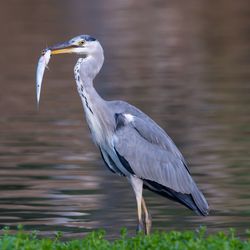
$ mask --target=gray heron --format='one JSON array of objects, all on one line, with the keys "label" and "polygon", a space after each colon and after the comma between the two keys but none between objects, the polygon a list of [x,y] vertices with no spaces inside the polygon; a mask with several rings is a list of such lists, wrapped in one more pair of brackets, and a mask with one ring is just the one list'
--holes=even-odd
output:
[{"label": "gray heron", "polygon": [[151,217],[147,209],[145,201],[143,197],[143,188],[146,188],[169,199],[180,203],[200,215],[208,215],[208,204],[204,196],[192,178],[186,162],[182,155],[172,140],[163,129],[159,126],[148,116],[139,109],[124,101],[106,101],[99,95],[93,85],[93,80],[100,71],[104,61],[104,54],[103,49],[99,41],[88,35],[80,35],[70,40],[47,48],[44,52],[50,50],[51,55],[70,53],[79,54],[79,58],[74,68],[74,72],[77,88],[83,107],[88,125],[94,142],[99,149],[102,157],[108,169],[117,174],[126,177],[130,183],[134,191],[137,204],[138,222],[138,230],[149,234],[151,227]]}]

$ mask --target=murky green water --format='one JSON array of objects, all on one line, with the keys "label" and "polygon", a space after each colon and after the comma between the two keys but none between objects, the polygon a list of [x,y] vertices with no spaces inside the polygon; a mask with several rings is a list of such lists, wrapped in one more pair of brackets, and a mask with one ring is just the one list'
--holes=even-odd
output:
[{"label": "murky green water", "polygon": [[183,207],[145,190],[146,201],[152,214],[154,229],[168,230],[173,229],[192,229],[205,224],[210,231],[235,227],[242,235],[250,225],[250,155],[250,114],[249,110],[250,94],[250,34],[249,3],[242,1],[221,1],[215,4],[203,1],[180,3],[169,1],[64,1],[10,1],[2,3],[0,19],[1,30],[0,97],[0,226],[9,225],[13,230],[20,222],[27,229],[36,229],[49,236],[58,230],[63,231],[66,237],[78,237],[93,229],[106,228],[109,237],[117,237],[120,227],[127,226],[132,234],[136,226],[136,204],[131,188],[125,179],[116,176],[106,170],[97,150],[93,145],[84,119],[81,104],[75,86],[73,75],[73,67],[77,58],[73,56],[60,56],[52,58],[49,71],[45,74],[40,111],[36,111],[34,81],[35,69],[40,51],[49,44],[66,40],[78,34],[87,33],[97,37],[104,47],[106,59],[104,66],[96,81],[96,86],[101,95],[108,99],[123,99],[139,107],[159,123],[175,141],[188,161],[194,178],[205,194],[211,207],[211,216],[204,218],[198,217]]}]

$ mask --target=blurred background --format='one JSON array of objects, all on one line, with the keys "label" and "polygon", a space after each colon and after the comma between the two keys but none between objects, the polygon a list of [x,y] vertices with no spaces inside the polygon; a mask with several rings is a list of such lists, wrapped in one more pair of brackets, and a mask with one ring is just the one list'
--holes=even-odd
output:
[{"label": "blurred background", "polygon": [[211,208],[211,215],[205,218],[199,217],[183,207],[145,190],[146,199],[153,218],[153,228],[166,231],[171,230],[195,229],[204,224],[210,232],[233,227],[243,236],[250,225],[250,124],[250,90],[250,6],[248,1],[221,0],[217,1],[115,0],[96,1],[86,0],[45,0],[41,1],[25,0],[9,0],[1,2],[0,17],[1,33],[0,88],[0,226],[9,226],[13,230],[20,223],[28,230],[40,230],[42,234],[51,236],[57,231],[62,231],[65,237],[79,237],[95,229],[104,228],[109,238],[118,237],[120,228],[124,226],[133,234],[136,226],[136,205],[134,195],[126,179],[115,176],[105,168],[98,151],[93,144],[83,116],[82,106],[76,90],[72,69],[78,57],[71,55],[52,57],[44,79],[39,113],[36,109],[35,96],[35,75],[36,65],[42,49],[80,34],[89,34],[97,38],[104,47],[105,61],[102,71],[95,80],[96,89],[106,99],[121,99],[136,105],[161,125],[174,140],[188,161],[192,175],[207,198]]}]

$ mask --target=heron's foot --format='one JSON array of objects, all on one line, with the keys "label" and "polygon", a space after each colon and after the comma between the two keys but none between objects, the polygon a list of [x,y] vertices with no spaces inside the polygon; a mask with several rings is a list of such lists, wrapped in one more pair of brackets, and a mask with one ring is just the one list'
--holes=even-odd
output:
[{"label": "heron's foot", "polygon": [[150,214],[148,212],[148,214],[143,216],[143,222],[146,236],[147,235],[149,235],[151,231],[152,223],[152,218]]},{"label": "heron's foot", "polygon": [[145,232],[144,223],[141,221],[140,223],[139,221],[137,227],[136,232],[139,233],[144,233]]}]

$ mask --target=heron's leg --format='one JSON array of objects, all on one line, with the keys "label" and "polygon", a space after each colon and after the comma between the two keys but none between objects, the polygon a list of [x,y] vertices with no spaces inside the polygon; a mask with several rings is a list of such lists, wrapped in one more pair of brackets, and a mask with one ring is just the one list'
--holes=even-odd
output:
[{"label": "heron's leg", "polygon": [[150,234],[152,223],[152,219],[150,213],[148,212],[144,198],[142,196],[142,207],[144,214],[144,220],[143,218],[144,222],[145,230],[145,234],[148,234],[146,235]]},{"label": "heron's leg", "polygon": [[142,180],[132,175],[128,178],[131,184],[135,194],[137,203],[138,222],[138,224],[137,231],[141,232],[142,230],[144,233],[144,224],[142,218],[142,198],[143,182]]}]

